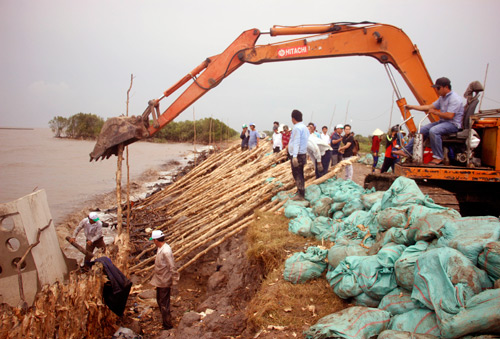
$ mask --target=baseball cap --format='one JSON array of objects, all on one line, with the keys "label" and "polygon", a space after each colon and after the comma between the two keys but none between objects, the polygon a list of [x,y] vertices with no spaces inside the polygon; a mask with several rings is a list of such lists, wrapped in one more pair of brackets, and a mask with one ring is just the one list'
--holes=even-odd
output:
[{"label": "baseball cap", "polygon": [[447,78],[445,77],[441,77],[436,80],[435,84],[430,87],[434,87],[432,88],[440,87],[449,87],[451,85],[451,81]]},{"label": "baseball cap", "polygon": [[341,124],[339,124],[336,126],[336,130],[338,128],[342,129],[345,127]]},{"label": "baseball cap", "polygon": [[250,123],[249,126],[255,126],[255,124],[254,123]]},{"label": "baseball cap", "polygon": [[94,221],[98,221],[99,219],[99,218],[96,212],[90,212],[88,216],[89,218],[90,219]]},{"label": "baseball cap", "polygon": [[247,128],[248,127],[245,123],[244,125],[243,123],[242,128]]},{"label": "baseball cap", "polygon": [[164,237],[164,235],[162,231],[160,230],[153,230],[150,238],[148,239],[151,240],[157,239],[163,237]]}]

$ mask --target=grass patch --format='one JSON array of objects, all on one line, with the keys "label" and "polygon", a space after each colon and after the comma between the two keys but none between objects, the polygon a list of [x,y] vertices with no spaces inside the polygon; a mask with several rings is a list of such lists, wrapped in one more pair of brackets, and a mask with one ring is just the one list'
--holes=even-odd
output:
[{"label": "grass patch", "polygon": [[[292,331],[302,331],[314,324],[322,317],[347,307],[347,303],[334,294],[333,291],[324,277],[309,281],[304,284],[293,284],[283,280],[284,261],[295,252],[304,251],[310,246],[320,246],[321,242],[311,238],[304,238],[288,231],[288,225],[289,219],[280,214],[268,213],[256,213],[256,221],[248,228],[247,235],[248,246],[247,255],[249,260],[263,264],[265,273],[265,277],[259,290],[249,304],[247,310],[248,324],[258,329],[266,329],[269,325],[283,326]],[[322,244],[329,248],[330,244]]]}]

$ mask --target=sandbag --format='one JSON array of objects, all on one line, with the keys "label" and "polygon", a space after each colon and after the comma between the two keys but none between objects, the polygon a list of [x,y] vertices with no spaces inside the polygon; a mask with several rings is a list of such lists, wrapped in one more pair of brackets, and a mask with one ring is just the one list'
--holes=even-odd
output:
[{"label": "sandbag", "polygon": [[310,203],[306,201],[299,201],[289,200],[285,203],[284,208],[284,215],[288,218],[293,218],[297,217],[301,215],[306,215],[311,217],[313,216],[312,211],[311,209],[307,207]]},{"label": "sandbag", "polygon": [[289,231],[295,234],[300,235],[304,237],[310,237],[312,236],[311,229],[313,221],[309,216],[305,215],[299,215],[299,216],[289,221]]},{"label": "sandbag", "polygon": [[380,300],[372,298],[368,294],[364,293],[361,293],[361,294],[353,298],[353,304],[357,306],[361,306],[377,308],[380,302]]},{"label": "sandbag", "polygon": [[433,335],[425,334],[417,334],[410,332],[404,331],[386,330],[382,332],[381,332],[377,339],[436,339],[440,337],[438,337]]},{"label": "sandbag", "polygon": [[342,227],[342,223],[336,222],[329,218],[322,216],[318,216],[320,217],[315,218],[312,224],[310,231],[313,236],[317,239],[321,241],[322,240],[326,240],[333,241],[335,240],[340,227]]},{"label": "sandbag", "polygon": [[334,268],[329,265],[326,278],[335,293],[341,298],[346,299],[357,296],[363,292],[359,286],[357,275],[360,263],[367,257],[359,256],[348,256]]},{"label": "sandbag", "polygon": [[330,211],[331,205],[333,201],[331,198],[327,197],[322,197],[315,202],[312,208],[312,212],[317,216],[322,216],[327,217],[330,215]]},{"label": "sandbag", "polygon": [[414,180],[401,176],[400,175],[393,183],[390,187],[384,194],[381,201],[382,205],[382,210],[385,210],[386,208],[393,207],[405,206],[415,204],[422,204],[426,198],[424,194],[420,190]]},{"label": "sandbag", "polygon": [[426,241],[419,241],[414,245],[410,246],[406,248],[400,257],[395,263],[395,274],[396,280],[398,285],[404,288],[409,291],[413,289],[414,279],[415,264],[420,255],[428,249],[429,245]]},{"label": "sandbag", "polygon": [[310,185],[305,188],[305,199],[313,204],[319,199],[322,197],[322,193],[321,188],[317,185]]},{"label": "sandbag", "polygon": [[336,220],[340,220],[344,218],[345,216],[342,211],[337,211],[333,213],[332,218],[332,219]]},{"label": "sandbag", "polygon": [[440,230],[444,227],[445,223],[451,220],[461,217],[459,213],[454,210],[444,210],[442,211],[438,211],[420,217],[415,220],[409,228],[409,238],[415,241],[425,240],[425,241],[429,242],[438,237],[441,236]]},{"label": "sandbag", "polygon": [[351,215],[353,212],[358,211],[362,211],[364,208],[364,206],[360,198],[355,198],[348,201],[347,201],[342,210],[343,214],[347,216]]},{"label": "sandbag", "polygon": [[428,334],[436,336],[440,336],[440,330],[438,325],[436,316],[435,312],[428,309],[415,309],[405,313],[393,316],[391,320],[389,327],[390,330],[405,331],[420,334]]},{"label": "sandbag", "polygon": [[314,247],[309,247],[305,253],[301,252],[293,254],[292,256],[285,261],[285,267],[283,275],[285,280],[293,283],[294,284],[307,282],[305,281],[319,277],[327,267],[326,258],[329,251]]},{"label": "sandbag", "polygon": [[479,255],[483,250],[487,243],[499,240],[500,236],[500,223],[499,218],[488,216],[482,217],[466,217],[446,222],[444,226],[441,230],[442,235],[438,241],[438,245],[452,247],[463,253],[466,257],[470,259],[474,265],[477,265],[477,260]]},{"label": "sandbag", "polygon": [[354,306],[329,315],[322,318],[314,325],[303,333],[306,339],[346,338],[353,338],[368,339],[378,335],[381,332],[386,329],[390,320],[390,313],[374,308]]},{"label": "sandbag", "polygon": [[[485,272],[474,266],[470,260],[457,250],[448,247],[444,247],[426,251],[417,259],[414,277],[414,285],[411,297],[421,303],[427,308],[435,311],[439,322],[443,321],[455,315],[465,306],[467,301],[482,290],[489,281],[489,287],[493,286],[492,285]],[[483,273],[486,277],[486,280],[482,277]]]},{"label": "sandbag", "polygon": [[494,280],[500,279],[500,241],[492,242],[486,244],[483,251],[478,258],[478,266],[486,271],[490,277]]},{"label": "sandbag", "polygon": [[380,231],[388,230],[393,227],[403,227],[408,223],[407,215],[407,211],[411,206],[398,206],[396,207],[388,207],[380,211],[377,216],[377,220],[380,226]]},{"label": "sandbag", "polygon": [[373,298],[380,300],[388,293],[398,286],[397,285],[394,273],[394,264],[403,252],[406,247],[402,245],[397,245],[383,248],[376,255],[366,257],[354,271],[358,276],[358,283],[361,290]]},{"label": "sandbag", "polygon": [[415,309],[422,308],[411,299],[411,292],[399,287],[393,290],[384,296],[380,302],[378,308],[389,312],[394,315],[402,314]]},{"label": "sandbag", "polygon": [[338,238],[334,246],[329,249],[328,258],[328,263],[334,268],[336,268],[340,262],[349,256],[367,256],[369,249],[365,248],[361,246],[361,239],[354,239]]},{"label": "sandbag", "polygon": [[345,206],[346,202],[335,202],[331,204],[330,211],[328,212],[333,213],[334,213],[338,211],[342,211],[343,207]]},{"label": "sandbag", "polygon": [[376,191],[376,192],[364,194],[361,195],[360,198],[364,206],[365,211],[366,210],[370,210],[375,203],[381,200],[383,195],[385,191]]},{"label": "sandbag", "polygon": [[441,333],[446,338],[459,338],[465,335],[473,333],[481,333],[500,334],[500,289],[494,289],[492,290],[487,290],[475,296],[468,300],[464,308],[457,314],[451,317],[441,320]]},{"label": "sandbag", "polygon": [[391,242],[393,243],[400,244],[408,246],[413,245],[414,243],[409,236],[409,230],[407,229],[397,227],[393,227],[388,230],[385,233],[383,244],[386,244]]}]

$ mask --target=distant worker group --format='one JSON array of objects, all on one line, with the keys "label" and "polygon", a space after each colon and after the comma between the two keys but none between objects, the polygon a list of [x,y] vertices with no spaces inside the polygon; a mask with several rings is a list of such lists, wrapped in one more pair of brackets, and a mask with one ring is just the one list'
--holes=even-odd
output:
[{"label": "distant worker group", "polygon": [[[303,114],[298,110],[293,110],[291,114],[291,119],[294,127],[291,129],[286,125],[281,126],[278,121],[274,121],[272,129],[272,153],[278,153],[286,149],[287,155],[287,159],[291,161],[291,165],[292,175],[295,181],[297,189],[297,193],[293,199],[298,200],[304,199],[305,193],[304,167],[309,159],[314,164],[316,179],[328,173],[330,167],[339,163],[342,159],[352,157],[354,154],[353,150],[355,146],[354,137],[354,133],[351,133],[351,126],[338,124],[335,128],[334,132],[330,135],[327,126],[322,126],[321,133],[317,131],[316,123],[311,122],[305,125],[303,121]],[[240,136],[242,151],[249,150],[258,147],[260,135],[253,122],[248,125],[243,124]],[[347,165],[346,170],[345,179],[352,179],[353,173],[352,165]]]}]

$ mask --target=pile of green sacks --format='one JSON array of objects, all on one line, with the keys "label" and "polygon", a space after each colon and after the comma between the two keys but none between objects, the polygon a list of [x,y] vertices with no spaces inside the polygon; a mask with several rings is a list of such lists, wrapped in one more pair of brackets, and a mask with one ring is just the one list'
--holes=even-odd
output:
[{"label": "pile of green sacks", "polygon": [[[304,332],[306,338],[440,338],[460,338],[468,335],[500,333],[500,220],[494,216],[462,217],[457,211],[439,206],[421,192],[413,180],[400,176],[386,192],[378,192],[364,189],[350,180],[330,179],[319,185],[312,185],[306,188],[305,201],[287,201],[284,206],[285,215],[290,218],[289,231],[303,236],[332,241],[336,244],[328,250],[310,246],[305,253],[296,253],[285,262],[284,279],[293,283],[303,283],[310,279],[321,277],[326,270],[326,278],[333,290],[339,297],[350,300],[355,306],[324,317]],[[282,200],[286,196],[276,196]]]},{"label": "pile of green sacks", "polygon": [[[372,154],[371,153],[367,153],[367,154],[361,157],[356,161],[359,163],[361,163],[367,165],[373,165],[374,161],[374,158]],[[385,155],[383,152],[381,153],[379,153],[379,155],[377,163],[375,167],[380,170],[382,166],[384,161]]]}]

